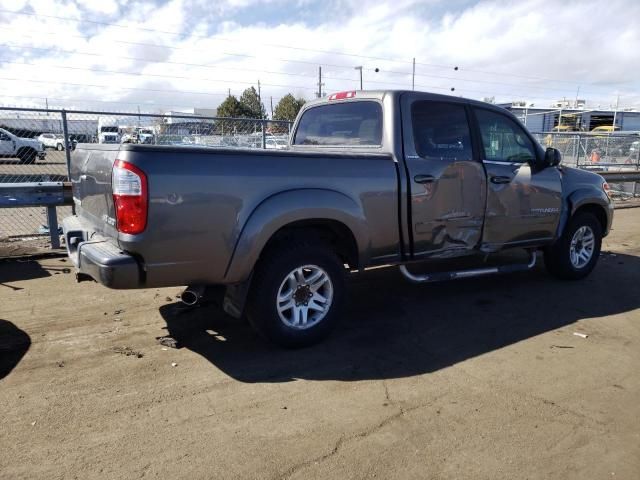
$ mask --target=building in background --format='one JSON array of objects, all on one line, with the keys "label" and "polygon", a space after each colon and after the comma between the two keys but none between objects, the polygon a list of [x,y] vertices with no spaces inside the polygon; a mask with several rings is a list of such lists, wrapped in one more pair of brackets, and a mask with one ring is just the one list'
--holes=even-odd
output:
[{"label": "building in background", "polygon": [[640,131],[640,111],[635,109],[589,108],[585,100],[579,99],[575,101],[563,100],[556,102],[549,107],[537,107],[527,102],[521,101],[498,104],[515,114],[527,127],[531,131],[535,133],[558,131],[570,132],[575,131],[589,132],[598,127],[612,127],[616,132],[635,131]]}]

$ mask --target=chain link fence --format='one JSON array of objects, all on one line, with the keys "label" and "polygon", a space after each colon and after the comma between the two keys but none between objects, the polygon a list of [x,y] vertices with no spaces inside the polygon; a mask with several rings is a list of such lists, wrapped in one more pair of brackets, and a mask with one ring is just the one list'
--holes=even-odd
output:
[{"label": "chain link fence", "polygon": [[540,133],[534,134],[543,147],[552,147],[558,149],[562,155],[562,164],[590,169],[602,169],[608,171],[640,169],[640,133],[636,132],[622,133],[588,133],[584,132],[572,133],[552,132],[554,133]]},{"label": "chain link fence", "polygon": [[[556,148],[562,153],[562,164],[598,172],[640,172],[640,132],[593,133],[589,132],[553,132],[534,134],[542,146]],[[611,189],[617,204],[624,201],[640,198],[640,188],[637,182],[626,182],[614,183],[610,182]]]},{"label": "chain link fence", "polygon": [[[251,119],[231,119],[173,112],[161,114],[143,113],[0,108],[0,184],[68,181],[68,163],[71,154],[78,143],[108,143],[112,144],[131,143],[158,145],[185,145],[218,148],[247,148],[286,149],[292,122]],[[45,208],[6,208],[8,201],[0,202],[0,257],[7,251],[15,252],[34,247],[49,247],[49,230]],[[71,206],[56,207],[58,219],[71,215]]]}]

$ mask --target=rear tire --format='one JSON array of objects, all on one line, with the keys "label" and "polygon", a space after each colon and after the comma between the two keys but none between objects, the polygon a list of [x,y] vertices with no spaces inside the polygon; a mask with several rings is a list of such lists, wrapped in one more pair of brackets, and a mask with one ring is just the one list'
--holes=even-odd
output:
[{"label": "rear tire", "polygon": [[544,260],[547,270],[556,277],[567,280],[576,280],[584,278],[591,273],[597,263],[601,248],[602,236],[602,227],[597,218],[592,213],[584,212],[576,215],[570,219],[562,235],[555,244],[544,250]]},{"label": "rear tire", "polygon": [[259,261],[253,278],[246,311],[249,322],[257,332],[275,344],[288,348],[298,348],[314,344],[327,337],[338,321],[344,297],[345,277],[343,263],[327,244],[301,242],[292,244],[283,245],[268,251],[263,259]]}]

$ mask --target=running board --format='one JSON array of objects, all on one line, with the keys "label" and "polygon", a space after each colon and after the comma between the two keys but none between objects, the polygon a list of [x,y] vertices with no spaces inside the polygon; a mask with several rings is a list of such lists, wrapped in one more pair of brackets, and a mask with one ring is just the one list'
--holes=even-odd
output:
[{"label": "running board", "polygon": [[438,272],[430,274],[416,275],[408,271],[406,265],[401,265],[399,268],[404,277],[413,282],[418,283],[426,283],[444,281],[494,274],[498,274],[511,273],[525,271],[532,269],[536,263],[536,253],[534,250],[530,255],[529,264],[520,264],[506,265],[494,267],[464,270],[448,272]]}]

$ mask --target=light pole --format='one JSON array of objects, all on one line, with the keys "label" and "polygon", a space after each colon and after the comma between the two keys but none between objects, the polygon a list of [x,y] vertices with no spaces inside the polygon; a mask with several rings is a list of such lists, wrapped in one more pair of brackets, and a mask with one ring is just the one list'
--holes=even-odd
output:
[{"label": "light pole", "polygon": [[354,67],[355,70],[359,70],[360,74],[360,90],[363,90],[363,66],[358,66]]}]

